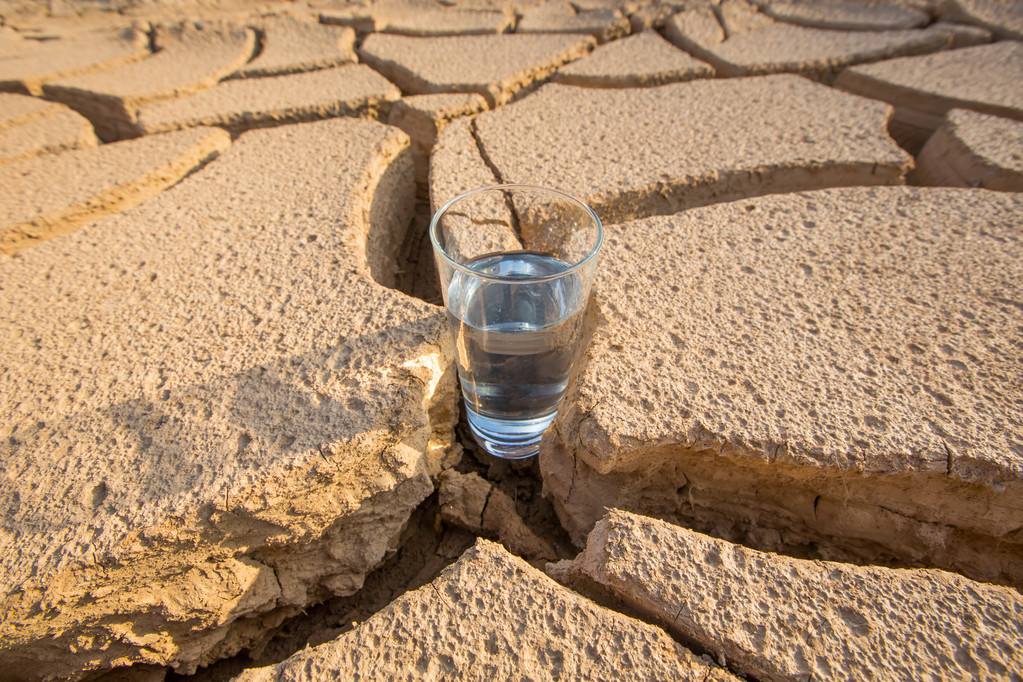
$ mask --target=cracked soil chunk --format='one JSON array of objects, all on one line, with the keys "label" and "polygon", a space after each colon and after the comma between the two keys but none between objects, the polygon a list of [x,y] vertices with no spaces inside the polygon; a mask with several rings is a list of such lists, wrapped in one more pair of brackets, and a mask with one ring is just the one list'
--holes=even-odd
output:
[{"label": "cracked soil chunk", "polygon": [[725,28],[719,23],[715,10],[707,6],[684,10],[665,23],[665,34],[668,39],[696,57],[708,62],[723,76],[737,76],[784,72],[793,72],[824,80],[831,79],[843,66],[905,55],[928,53],[948,47],[953,39],[949,31],[941,30],[838,31],[812,28],[776,21],[741,0],[724,0],[720,11],[725,23]]},{"label": "cracked soil chunk", "polygon": [[517,511],[515,502],[507,493],[475,473],[462,474],[450,468],[439,476],[439,499],[441,516],[446,521],[475,534],[485,534],[496,539],[511,552],[533,561],[543,562],[557,560],[557,552],[548,542],[538,536],[525,522]]},{"label": "cracked soil chunk", "polygon": [[29,157],[63,151],[95,147],[98,142],[91,125],[88,120],[65,106],[26,96],[14,94],[0,94],[0,165]]},{"label": "cracked soil chunk", "polygon": [[1010,41],[997,43],[955,50],[925,56],[901,58],[847,69],[841,73],[835,83],[836,87],[864,96],[886,101],[896,108],[891,132],[908,148],[918,149],[932,132],[942,125],[944,114],[952,108],[966,109],[1023,121],[1023,44]]},{"label": "cracked soil chunk", "polygon": [[5,189],[0,205],[0,253],[13,253],[118,211],[126,210],[157,194],[230,145],[230,138],[223,130],[205,129],[125,141],[61,154],[23,160],[0,167],[0,183]]},{"label": "cracked soil chunk", "polygon": [[708,664],[671,639],[663,630],[600,606],[563,587],[496,544],[482,539],[430,583],[403,595],[358,627],[333,641],[296,654],[276,666],[248,672],[236,678],[237,682],[252,682],[379,678],[406,680],[452,678],[471,680],[525,679],[620,680],[735,680],[728,672]]},{"label": "cracked soil chunk", "polygon": [[932,135],[918,157],[914,178],[918,184],[976,187],[1000,191],[1023,192],[1023,122],[957,109],[947,113],[945,124]]},{"label": "cracked soil chunk", "polygon": [[560,34],[466,36],[427,38],[374,34],[366,39],[358,52],[363,60],[399,86],[407,94],[422,94],[448,92],[474,92],[483,95],[491,107],[506,102],[519,90],[549,75],[560,65],[587,54],[594,44],[592,37]]},{"label": "cracked soil chunk", "polygon": [[[468,190],[499,183],[480,152],[473,133],[474,120],[463,118],[454,121],[442,131],[430,161],[430,194],[432,213],[436,213],[447,201]],[[517,236],[514,217],[508,205],[501,196],[495,193],[489,193],[467,207],[470,211],[461,210],[447,214],[444,225],[447,235],[446,250],[453,256],[468,260],[489,253],[522,249],[522,245]]]},{"label": "cracked soil chunk", "polygon": [[714,76],[714,70],[709,65],[694,58],[670,44],[653,31],[647,31],[599,47],[589,56],[559,69],[556,80],[564,84],[594,87],[645,87]]},{"label": "cracked soil chunk", "polygon": [[0,409],[6,416],[0,432],[2,524],[0,528],[0,664],[31,670],[34,677],[76,676],[112,665],[157,664],[188,673],[202,664],[234,654],[285,616],[333,595],[351,594],[394,547],[411,512],[427,497],[451,442],[457,391],[450,371],[449,336],[443,311],[378,284],[393,281],[396,254],[411,216],[415,187],[405,134],[370,120],[336,119],[245,133],[216,161],[139,207],[0,262],[0,365]]},{"label": "cracked soil chunk", "polygon": [[366,65],[354,64],[312,72],[264,78],[230,80],[190,96],[144,106],[138,113],[138,126],[146,134],[203,125],[220,126],[237,133],[250,128],[367,113],[374,114],[384,105],[400,98],[400,90]]},{"label": "cracked soil chunk", "polygon": [[584,552],[574,560],[558,565],[558,571],[588,578],[641,612],[724,659],[741,672],[759,680],[854,679],[914,680],[933,679],[1011,679],[1023,666],[1023,598],[1015,589],[978,583],[941,570],[910,570],[802,560],[753,550],[649,518],[613,510],[592,530]]},{"label": "cracked soil chunk", "polygon": [[487,108],[487,101],[482,95],[474,94],[452,93],[450,94],[418,95],[406,97],[394,103],[389,114],[388,123],[404,130],[411,137],[416,158],[416,180],[420,183],[427,183],[431,152],[441,131],[454,119],[478,113]]},{"label": "cracked soil chunk", "polygon": [[631,26],[629,20],[615,9],[601,9],[577,12],[571,3],[564,2],[550,2],[534,8],[525,9],[516,27],[517,33],[578,33],[592,35],[601,43],[630,34]]},{"label": "cracked soil chunk", "polygon": [[329,26],[288,17],[277,17],[256,24],[263,34],[260,54],[233,75],[237,77],[256,77],[300,72],[336,66],[357,60],[354,47],[356,37],[354,30],[345,27]]},{"label": "cracked soil chunk", "polygon": [[993,32],[997,36],[1002,39],[1023,40],[1023,4],[1010,0],[943,0],[939,8],[942,18],[952,21],[959,21],[978,25]]},{"label": "cracked soil chunk", "polygon": [[320,21],[324,23],[350,26],[361,32],[378,32],[416,36],[436,36],[498,34],[509,30],[514,22],[514,14],[507,11],[489,11],[485,8],[464,10],[443,8],[443,5],[431,3],[379,2],[369,6],[356,6],[320,13]]},{"label": "cracked soil chunk", "polygon": [[189,94],[212,87],[222,78],[238,70],[251,57],[255,44],[255,35],[251,29],[227,26],[185,24],[174,28],[161,30],[157,35],[160,50],[147,59],[97,73],[47,83],[43,89],[46,97],[68,104],[88,117],[93,123],[100,138],[106,141],[139,135],[137,113],[142,105]]},{"label": "cracked soil chunk", "polygon": [[864,100],[850,100],[842,93],[795,76],[779,75],[761,78],[708,80],[631,90],[598,90],[553,84],[514,104],[477,116],[476,123],[482,150],[494,165],[501,181],[560,187],[586,201],[605,222],[613,223],[655,213],[674,213],[685,208],[761,194],[846,185],[898,184],[912,161],[884,132],[890,109]]},{"label": "cracked soil chunk", "polygon": [[1016,334],[1023,320],[1023,246],[1019,221],[1023,195],[948,189],[880,187],[839,189],[750,199],[610,227],[595,296],[601,320],[593,331],[588,357],[540,458],[546,490],[577,543],[609,506],[676,518],[697,529],[771,549],[818,547],[818,554],[919,563],[953,569],[981,579],[1023,583],[1023,512],[1017,503],[1023,493],[1023,419],[1016,403],[1023,358]]},{"label": "cracked soil chunk", "polygon": [[16,53],[4,55],[0,60],[0,90],[40,94],[43,82],[114,67],[137,60],[148,54],[146,35],[140,31],[125,29],[91,32],[68,39],[40,42],[24,41],[25,45],[19,45]]},{"label": "cracked soil chunk", "polygon": [[768,0],[759,4],[763,13],[777,20],[808,27],[839,30],[868,30],[879,31],[917,28],[929,24],[930,18],[927,13],[903,4],[872,0],[866,2],[853,0]]}]

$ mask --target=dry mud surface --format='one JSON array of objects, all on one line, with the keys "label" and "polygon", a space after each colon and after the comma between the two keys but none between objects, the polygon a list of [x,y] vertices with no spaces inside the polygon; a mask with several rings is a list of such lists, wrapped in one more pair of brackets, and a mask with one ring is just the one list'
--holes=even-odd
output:
[{"label": "dry mud surface", "polygon": [[[125,0],[48,2],[0,0],[0,522],[0,680],[663,679],[1018,679],[1023,659],[1023,106],[1023,13],[1003,0],[295,0]],[[478,452],[461,421],[457,375],[426,227],[430,212],[463,190],[500,182],[552,185],[585,199],[605,221],[606,245],[586,328],[588,345],[537,462],[509,465]],[[498,198],[451,219],[451,249],[468,256],[532,245],[542,225]]]}]

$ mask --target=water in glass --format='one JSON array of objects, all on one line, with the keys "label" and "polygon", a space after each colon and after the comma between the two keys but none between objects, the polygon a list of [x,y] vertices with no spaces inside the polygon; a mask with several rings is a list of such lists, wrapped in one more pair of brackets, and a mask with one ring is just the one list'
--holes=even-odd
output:
[{"label": "water in glass", "polygon": [[482,275],[499,276],[506,281],[496,282],[459,272],[452,277],[448,293],[448,316],[455,341],[458,370],[470,422],[477,435],[486,439],[489,434],[506,445],[513,445],[516,430],[520,430],[524,439],[533,438],[549,424],[565,391],[580,337],[585,296],[579,277],[572,274],[557,279],[508,284],[507,279],[526,279],[554,275],[568,269],[568,264],[547,254],[527,250],[483,255],[465,264],[467,268]]}]

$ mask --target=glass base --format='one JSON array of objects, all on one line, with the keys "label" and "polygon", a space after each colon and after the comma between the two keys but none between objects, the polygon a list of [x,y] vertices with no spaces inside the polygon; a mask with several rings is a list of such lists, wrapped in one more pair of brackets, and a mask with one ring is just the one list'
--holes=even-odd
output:
[{"label": "glass base", "polygon": [[466,404],[465,408],[469,425],[475,440],[486,453],[499,458],[513,460],[529,459],[539,454],[542,435],[555,418],[556,412],[536,418],[515,420],[509,419],[497,419],[479,414]]}]

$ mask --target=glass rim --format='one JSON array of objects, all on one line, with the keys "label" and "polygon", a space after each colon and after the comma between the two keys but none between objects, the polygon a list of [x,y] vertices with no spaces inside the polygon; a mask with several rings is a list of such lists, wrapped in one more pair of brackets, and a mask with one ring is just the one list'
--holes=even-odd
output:
[{"label": "glass rim", "polygon": [[[568,193],[554,188],[518,183],[504,183],[478,187],[461,193],[446,201],[432,216],[429,227],[430,240],[435,253],[439,253],[447,264],[457,270],[480,279],[518,284],[542,282],[559,279],[575,272],[585,266],[599,254],[604,242],[604,231],[602,222],[597,214],[587,203]],[[537,191],[557,195],[582,207],[596,227],[597,235],[594,245],[585,256],[562,271],[548,275],[528,277],[512,277],[479,273],[453,259],[440,244],[437,237],[437,231],[440,219],[451,206],[469,197],[489,191],[504,191],[507,190],[524,190]]]}]

